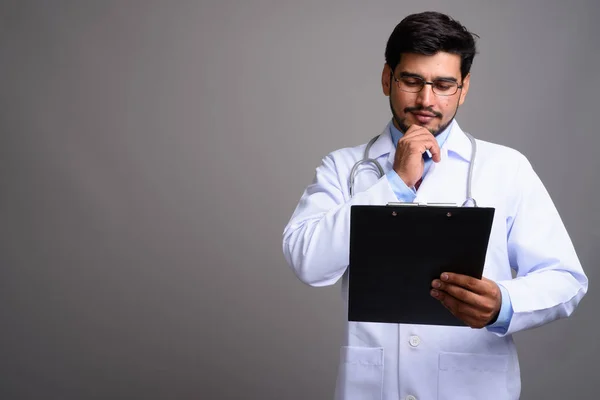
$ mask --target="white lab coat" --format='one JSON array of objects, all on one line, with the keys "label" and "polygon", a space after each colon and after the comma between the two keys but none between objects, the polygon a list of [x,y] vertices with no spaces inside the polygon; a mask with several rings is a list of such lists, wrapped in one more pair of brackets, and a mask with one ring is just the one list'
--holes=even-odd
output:
[{"label": "white lab coat", "polygon": [[[471,192],[480,206],[495,207],[495,213],[483,275],[504,286],[509,293],[514,313],[506,334],[493,333],[485,329],[419,325],[346,322],[345,340],[341,349],[335,399],[353,400],[442,399],[518,399],[520,392],[520,375],[516,350],[511,334],[569,316],[587,291],[588,282],[560,217],[544,186],[525,157],[514,149],[478,140]],[[316,171],[314,182],[307,187],[283,235],[283,251],[287,261],[300,280],[312,286],[332,285],[343,277],[342,289],[346,301],[346,271],[349,261],[350,205],[384,205],[397,199],[386,177],[378,178],[373,165],[361,167],[356,178],[354,199],[349,196],[349,174],[353,164],[362,159],[366,144],[357,147],[338,150],[325,157]],[[441,162],[431,166],[417,193],[416,202],[438,202],[462,204],[466,196],[467,175],[472,148],[469,140],[455,120],[450,134],[441,150]],[[371,149],[370,156],[378,160],[386,173],[392,168],[395,151],[388,125]],[[517,277],[512,279],[511,268],[516,271]]]}]

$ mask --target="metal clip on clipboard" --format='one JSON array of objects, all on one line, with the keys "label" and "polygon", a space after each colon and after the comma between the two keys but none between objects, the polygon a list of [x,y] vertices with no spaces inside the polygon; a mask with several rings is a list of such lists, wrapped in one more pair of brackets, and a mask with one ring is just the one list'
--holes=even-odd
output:
[{"label": "metal clip on clipboard", "polygon": [[456,203],[436,203],[416,202],[388,202],[386,206],[408,206],[429,207],[458,207],[460,206]]}]

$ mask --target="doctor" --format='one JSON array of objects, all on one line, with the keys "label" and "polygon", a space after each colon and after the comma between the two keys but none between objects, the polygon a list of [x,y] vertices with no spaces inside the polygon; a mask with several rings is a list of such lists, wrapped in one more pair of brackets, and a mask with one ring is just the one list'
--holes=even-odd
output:
[{"label": "doctor", "polygon": [[[423,399],[518,399],[520,394],[520,372],[512,334],[569,316],[587,291],[588,283],[568,234],[549,195],[527,159],[516,150],[479,140],[473,145],[454,117],[465,100],[470,86],[470,68],[476,52],[474,36],[458,22],[441,13],[428,12],[408,16],[394,29],[387,44],[381,82],[384,95],[389,97],[392,119],[368,150],[368,157],[377,162],[362,162],[366,145],[338,150],[326,156],[316,171],[315,179],[306,189],[283,234],[283,251],[287,261],[300,280],[312,286],[331,286],[341,278],[346,299],[346,271],[349,260],[350,207],[355,204],[382,205],[396,201],[463,203],[469,191],[479,206],[494,207],[495,213],[482,280],[444,272],[433,281],[430,294],[469,326],[463,327],[347,322],[344,342],[341,348],[336,391],[336,399]],[[412,250],[403,246],[400,237],[397,244],[398,268],[411,268],[403,263],[403,254]],[[467,184],[472,165],[471,185]],[[437,251],[435,241],[429,247]]]}]

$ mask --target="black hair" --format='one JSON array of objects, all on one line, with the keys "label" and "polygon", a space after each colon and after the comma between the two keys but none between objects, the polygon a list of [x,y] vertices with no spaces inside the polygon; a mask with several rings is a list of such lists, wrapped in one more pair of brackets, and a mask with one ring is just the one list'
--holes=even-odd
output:
[{"label": "black hair", "polygon": [[393,71],[398,64],[403,53],[413,53],[425,55],[433,55],[440,51],[459,55],[461,59],[461,74],[463,80],[469,72],[476,53],[475,37],[480,37],[468,31],[461,23],[442,13],[429,11],[410,15],[403,19],[395,28],[388,40],[385,52],[385,60]]}]

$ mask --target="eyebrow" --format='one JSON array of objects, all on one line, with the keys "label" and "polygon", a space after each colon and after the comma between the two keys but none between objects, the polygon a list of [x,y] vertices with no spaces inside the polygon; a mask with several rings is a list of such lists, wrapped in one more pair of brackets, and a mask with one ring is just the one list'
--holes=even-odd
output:
[{"label": "eyebrow", "polygon": [[[427,80],[425,78],[418,74],[406,72],[401,72],[399,77],[408,77],[419,78],[423,80]],[[453,77],[436,77],[432,80],[435,81],[446,81],[458,83],[457,79]]]}]

